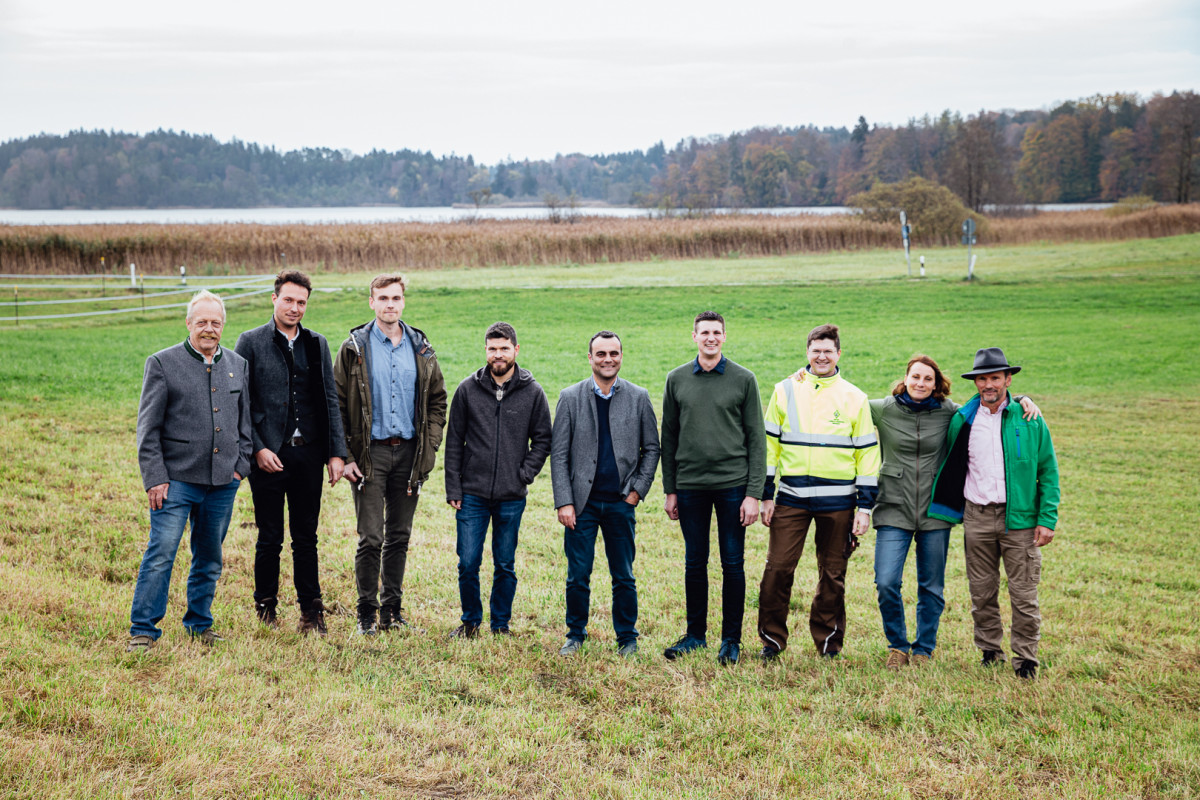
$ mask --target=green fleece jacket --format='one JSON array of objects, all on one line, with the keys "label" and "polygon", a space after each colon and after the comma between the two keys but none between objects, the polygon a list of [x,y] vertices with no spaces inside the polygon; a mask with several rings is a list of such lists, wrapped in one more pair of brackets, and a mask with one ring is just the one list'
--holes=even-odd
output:
[{"label": "green fleece jacket", "polygon": [[[1021,414],[1021,407],[1010,400],[1003,410],[1001,421],[1001,439],[1004,462],[1006,497],[1006,526],[1012,530],[1028,529],[1039,525],[1055,530],[1060,495],[1058,466],[1052,441],[1044,419],[1024,420]],[[981,403],[978,394],[956,412],[950,422],[947,442],[948,452],[935,480],[928,516],[954,523],[961,523],[965,506],[964,488],[968,467],[969,445],[971,426]]]}]

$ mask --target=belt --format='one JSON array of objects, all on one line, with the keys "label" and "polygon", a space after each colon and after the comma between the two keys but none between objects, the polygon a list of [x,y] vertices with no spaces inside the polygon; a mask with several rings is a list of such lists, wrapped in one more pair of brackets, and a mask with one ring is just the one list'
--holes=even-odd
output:
[{"label": "belt", "polygon": [[284,440],[283,445],[288,446],[297,447],[306,445],[307,441],[301,436],[296,436]]},{"label": "belt", "polygon": [[410,439],[405,439],[401,437],[389,437],[391,438],[377,439],[373,439],[372,444],[386,445],[391,446],[397,446],[405,444],[411,441]]},{"label": "belt", "polygon": [[1006,502],[979,504],[969,500],[964,501],[971,505],[981,509],[994,508],[999,508],[1001,509],[1006,507]]}]

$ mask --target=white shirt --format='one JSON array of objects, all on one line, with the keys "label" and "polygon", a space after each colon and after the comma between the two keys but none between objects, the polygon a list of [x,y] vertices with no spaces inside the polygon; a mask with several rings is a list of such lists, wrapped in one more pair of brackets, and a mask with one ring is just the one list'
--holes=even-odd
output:
[{"label": "white shirt", "polygon": [[981,403],[972,424],[969,442],[968,470],[963,493],[966,499],[979,505],[1006,503],[1006,489],[1001,432],[1002,412],[1008,403],[1006,399],[994,413]]}]

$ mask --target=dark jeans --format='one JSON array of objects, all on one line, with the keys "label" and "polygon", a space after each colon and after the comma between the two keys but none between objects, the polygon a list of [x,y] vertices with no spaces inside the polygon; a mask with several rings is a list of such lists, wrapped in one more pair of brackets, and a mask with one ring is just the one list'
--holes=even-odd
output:
[{"label": "dark jeans", "polygon": [[[370,448],[372,471],[371,478],[353,489],[359,541],[355,559],[355,568],[359,609],[376,609],[381,604],[400,608],[402,604],[404,575],[412,522],[419,496],[407,493],[416,445],[416,440],[408,440],[398,445],[371,443]],[[382,595],[377,599],[382,576]]]},{"label": "dark jeans", "polygon": [[[916,532],[890,526],[881,526],[876,529],[875,575],[880,613],[889,648],[917,654],[932,655],[935,648],[940,619],[944,606],[943,591],[950,529]],[[916,609],[916,638],[910,642],[907,635],[904,605],[901,592],[903,571],[908,551],[915,536],[916,542],[916,560],[918,587],[918,599]]]},{"label": "dark jeans", "polygon": [[612,582],[612,612],[614,632],[620,646],[636,641],[639,634],[635,627],[638,613],[636,584],[632,569],[635,556],[635,506],[622,500],[614,502],[589,502],[577,516],[575,530],[564,529],[564,550],[567,558],[566,619],[568,638],[582,641],[587,638],[587,624],[590,607],[590,579],[593,566],[597,531],[602,531]]},{"label": "dark jeans", "polygon": [[276,603],[279,587],[280,557],[284,540],[284,507],[286,498],[292,550],[296,596],[301,608],[307,611],[321,596],[318,572],[318,543],[317,530],[321,504],[324,464],[315,445],[295,447],[284,445],[277,454],[284,467],[281,472],[271,473],[255,468],[249,478],[258,532],[255,557],[255,586],[254,597],[257,602]]},{"label": "dark jeans", "polygon": [[740,644],[745,600],[745,583],[744,560],[745,529],[740,523],[740,507],[746,496],[745,486],[716,490],[677,490],[679,521],[685,545],[685,589],[687,616],[687,634],[699,639],[706,639],[708,606],[708,570],[710,527],[714,509],[717,517],[717,537],[722,569],[722,640],[729,640]]},{"label": "dark jeans", "polygon": [[518,541],[518,532],[526,502],[525,498],[508,501],[494,501],[471,495],[464,495],[461,508],[456,512],[459,589],[462,608],[461,622],[478,626],[482,621],[479,575],[485,538],[490,522],[492,529],[492,553],[494,572],[490,600],[490,624],[492,630],[507,629],[511,618],[511,610],[517,584],[515,569],[515,552]]},{"label": "dark jeans", "polygon": [[165,617],[171,573],[183,532],[190,522],[190,547],[192,557],[186,592],[187,609],[183,619],[183,626],[192,634],[200,634],[212,626],[211,608],[217,583],[222,571],[222,547],[227,531],[240,481],[235,480],[224,486],[210,486],[171,480],[161,510],[150,510],[150,534],[137,579],[131,610],[131,636],[147,635],[157,640],[162,632],[156,625]]}]

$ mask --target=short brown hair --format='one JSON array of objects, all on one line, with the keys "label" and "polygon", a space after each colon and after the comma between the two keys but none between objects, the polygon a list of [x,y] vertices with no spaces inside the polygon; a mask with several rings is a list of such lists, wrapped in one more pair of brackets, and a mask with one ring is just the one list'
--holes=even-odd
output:
[{"label": "short brown hair", "polygon": [[297,270],[283,270],[277,276],[274,285],[274,292],[277,296],[282,286],[288,283],[293,283],[305,289],[311,294],[312,288],[311,280],[304,272]]},{"label": "short brown hair", "polygon": [[508,339],[515,347],[518,343],[515,329],[510,324],[502,321],[498,321],[489,326],[485,334],[485,341],[495,339]]},{"label": "short brown hair", "polygon": [[[908,362],[904,373],[906,377],[914,363],[921,363],[931,368],[934,373],[935,383],[932,393],[932,397],[940,402],[944,400],[949,396],[951,389],[951,382],[943,373],[934,359],[924,354],[917,353],[913,355]],[[892,395],[898,396],[906,390],[905,379],[901,378],[892,387]]]},{"label": "short brown hair", "polygon": [[701,321],[715,321],[720,322],[723,330],[725,327],[725,322],[722,315],[714,311],[703,311],[696,315],[693,326],[695,330],[698,325]]},{"label": "short brown hair", "polygon": [[840,351],[840,344],[839,329],[837,325],[829,324],[825,324],[816,327],[810,331],[807,338],[806,347],[812,344],[813,341],[826,339],[834,341],[836,350]]},{"label": "short brown hair", "polygon": [[599,338],[613,338],[617,340],[619,345],[623,348],[619,335],[613,331],[607,330],[601,330],[594,334],[589,341],[589,353],[593,353],[593,345],[595,340]]},{"label": "short brown hair", "polygon": [[384,273],[377,276],[371,281],[370,288],[370,293],[373,298],[376,289],[381,289],[387,286],[398,282],[402,288],[402,294],[406,293],[408,280],[405,275],[397,273],[388,274]]}]

